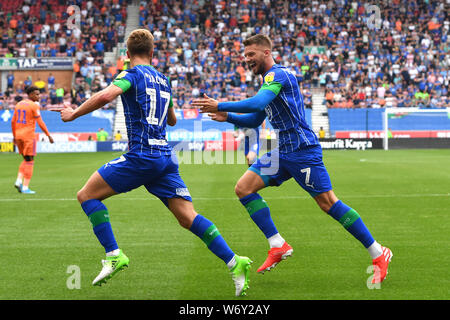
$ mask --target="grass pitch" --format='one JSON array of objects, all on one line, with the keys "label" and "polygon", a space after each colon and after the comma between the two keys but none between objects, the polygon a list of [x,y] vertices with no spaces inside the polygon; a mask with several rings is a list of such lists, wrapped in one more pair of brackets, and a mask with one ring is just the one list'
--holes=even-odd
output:
[{"label": "grass pitch", "polygon": [[[230,246],[237,254],[249,256],[253,261],[250,289],[243,300],[374,299],[448,299],[450,288],[448,272],[450,235],[450,150],[374,150],[370,151],[324,151],[324,158],[337,196],[358,212],[376,240],[392,249],[394,255],[387,279],[379,289],[367,287],[371,260],[364,247],[331,218],[319,210],[314,201],[292,179],[278,188],[270,187],[260,192],[270,206],[273,218],[281,234],[294,248],[294,255],[264,275],[257,274],[256,269],[266,258],[268,244],[234,194],[234,185],[247,168],[245,164],[180,164],[180,172],[191,192],[196,210],[214,222]],[[106,152],[89,154],[37,154],[31,187],[37,195],[18,194],[13,185],[21,158],[16,154],[0,154],[0,246],[3,262],[0,268],[0,299],[71,300],[117,299],[182,300],[235,299],[233,282],[224,263],[208,251],[202,241],[180,226],[162,203],[143,188],[105,200],[117,241],[130,259],[130,267],[102,287],[92,287],[91,283],[100,270],[104,251],[93,234],[91,226],[76,199],[76,193],[95,170],[119,154]],[[79,283],[73,277],[79,274]]]}]

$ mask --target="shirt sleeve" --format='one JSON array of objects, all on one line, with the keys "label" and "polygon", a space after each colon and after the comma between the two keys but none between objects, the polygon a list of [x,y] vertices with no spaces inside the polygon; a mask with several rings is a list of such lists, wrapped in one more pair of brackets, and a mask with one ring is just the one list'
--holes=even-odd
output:
[{"label": "shirt sleeve", "polygon": [[218,102],[218,111],[222,111],[242,113],[249,113],[261,111],[277,96],[273,92],[269,91],[262,91],[260,90],[255,96],[250,98],[239,101],[223,102]]},{"label": "shirt sleeve", "polygon": [[278,70],[267,73],[264,77],[263,81],[264,80],[263,84],[260,89],[261,90],[268,90],[272,91],[275,95],[278,95],[282,88],[286,80],[286,76],[282,71]]},{"label": "shirt sleeve", "polygon": [[32,108],[33,117],[35,118],[39,118],[41,116],[40,112],[40,108],[38,104],[34,103],[33,107]]},{"label": "shirt sleeve", "polygon": [[244,114],[228,113],[227,118],[227,122],[231,123],[239,127],[246,128],[256,128],[260,126],[265,119],[266,115],[264,111],[259,111],[252,113]]},{"label": "shirt sleeve", "polygon": [[130,72],[126,71],[123,71],[114,79],[113,84],[117,86],[123,90],[123,92],[124,92],[128,91],[133,84],[134,82],[134,78],[132,74]]}]

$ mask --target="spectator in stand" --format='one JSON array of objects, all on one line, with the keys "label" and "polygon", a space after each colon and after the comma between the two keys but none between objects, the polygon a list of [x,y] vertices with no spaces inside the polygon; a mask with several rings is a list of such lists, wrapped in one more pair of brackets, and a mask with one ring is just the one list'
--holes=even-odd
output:
[{"label": "spectator in stand", "polygon": [[326,134],[324,129],[322,128],[324,127],[320,127],[319,134],[319,138],[321,139],[325,138],[325,134]]},{"label": "spectator in stand", "polygon": [[55,78],[51,72],[50,71],[47,81],[47,85],[49,90],[55,87]]},{"label": "spectator in stand", "polygon": [[7,77],[7,88],[14,88],[14,78],[15,80],[13,73],[10,71],[9,70]]},{"label": "spectator in stand", "polygon": [[114,140],[116,141],[120,141],[122,140],[122,136],[120,132],[120,130],[118,130],[114,136]]},{"label": "spectator in stand", "polygon": [[414,94],[413,104],[414,106],[422,108],[429,107],[430,100],[430,96],[428,92],[419,90]]},{"label": "spectator in stand", "polygon": [[23,88],[24,90],[28,87],[32,85],[32,77],[30,76],[28,76],[26,80],[24,82],[24,88]]},{"label": "spectator in stand", "polygon": [[346,97],[346,100],[343,106],[345,108],[354,108],[354,103],[352,97],[353,96],[348,95],[350,96]]},{"label": "spectator in stand", "polygon": [[56,89],[56,96],[57,102],[58,104],[62,104],[64,101],[64,88],[60,87]]},{"label": "spectator in stand", "polygon": [[332,89],[328,89],[326,92],[325,99],[326,104],[329,108],[333,106],[334,104],[334,93]]},{"label": "spectator in stand", "polygon": [[396,97],[392,95],[393,94],[389,91],[387,91],[386,94],[385,102],[385,107],[396,107],[398,106],[398,102]]},{"label": "spectator in stand", "polygon": [[301,91],[303,95],[305,108],[311,109],[312,107],[312,94],[308,87],[303,88],[303,84],[301,87]]},{"label": "spectator in stand", "polygon": [[[46,92],[46,88],[45,90],[46,85],[45,81],[44,81],[39,78],[38,79],[34,84],[39,90],[41,94],[42,93]],[[46,97],[44,94],[42,97]]]},{"label": "spectator in stand", "polygon": [[58,102],[56,94],[56,90],[55,87],[53,87],[49,89],[50,104],[52,105],[56,105]]},{"label": "spectator in stand", "polygon": [[107,140],[109,135],[104,129],[105,128],[99,128],[99,129],[96,135],[97,135],[97,141],[105,141]]}]

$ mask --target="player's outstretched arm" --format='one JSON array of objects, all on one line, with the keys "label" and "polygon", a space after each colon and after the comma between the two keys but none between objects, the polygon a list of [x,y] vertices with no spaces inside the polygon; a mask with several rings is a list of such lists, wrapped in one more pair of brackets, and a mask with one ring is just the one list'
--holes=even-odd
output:
[{"label": "player's outstretched arm", "polygon": [[52,109],[52,111],[59,111],[61,114],[61,119],[65,122],[72,121],[79,117],[89,113],[100,108],[116,99],[119,95],[123,93],[123,90],[119,87],[115,85],[111,84],[106,88],[96,93],[90,98],[81,105],[78,108],[74,109],[70,106],[66,105],[63,109]]},{"label": "player's outstretched arm", "polygon": [[217,112],[208,114],[212,120],[220,122],[227,122],[232,123],[240,127],[252,128],[256,128],[260,126],[264,122],[266,115],[264,111],[259,111],[261,112],[256,112],[248,114],[238,114],[227,112]]},{"label": "player's outstretched arm", "polygon": [[213,99],[206,96],[206,94],[204,98],[193,99],[192,105],[200,108],[200,113],[209,113],[213,112],[222,111],[242,113],[251,113],[256,112],[263,111],[266,106],[276,97],[276,94],[270,90],[259,90],[257,94],[253,97],[239,101],[233,102],[219,102]]},{"label": "player's outstretched arm", "polygon": [[265,111],[257,111],[259,112],[255,112],[247,114],[239,114],[228,112],[227,115],[227,122],[234,124],[240,127],[249,128],[256,128],[260,126],[264,121],[266,117],[266,115]]}]

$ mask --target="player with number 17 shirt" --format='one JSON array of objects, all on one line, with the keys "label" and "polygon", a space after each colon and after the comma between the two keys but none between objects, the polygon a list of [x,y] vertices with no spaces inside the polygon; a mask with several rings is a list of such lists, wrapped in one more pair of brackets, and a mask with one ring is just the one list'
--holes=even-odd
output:
[{"label": "player with number 17 shirt", "polygon": [[177,158],[165,138],[166,124],[176,125],[176,116],[172,107],[171,90],[168,78],[151,66],[154,45],[152,33],[144,29],[136,29],[127,38],[127,54],[130,59],[130,68],[120,73],[110,86],[92,96],[78,108],[74,110],[69,106],[60,111],[62,120],[69,121],[98,109],[114,100],[120,95],[123,103],[129,143],[129,151],[118,158],[107,163],[95,172],[77,194],[77,199],[92,224],[94,233],[106,252],[106,259],[102,260],[103,268],[94,280],[92,285],[100,285],[104,283],[129,264],[129,259],[118,246],[110,223],[108,210],[102,201],[108,197],[144,186],[151,193],[159,198],[175,216],[181,226],[189,230],[201,239],[211,251],[227,265],[234,281],[236,297],[245,295],[248,288],[248,278],[251,261],[248,257],[242,257],[234,254],[216,227],[212,222],[195,211],[189,191],[179,174]]}]

